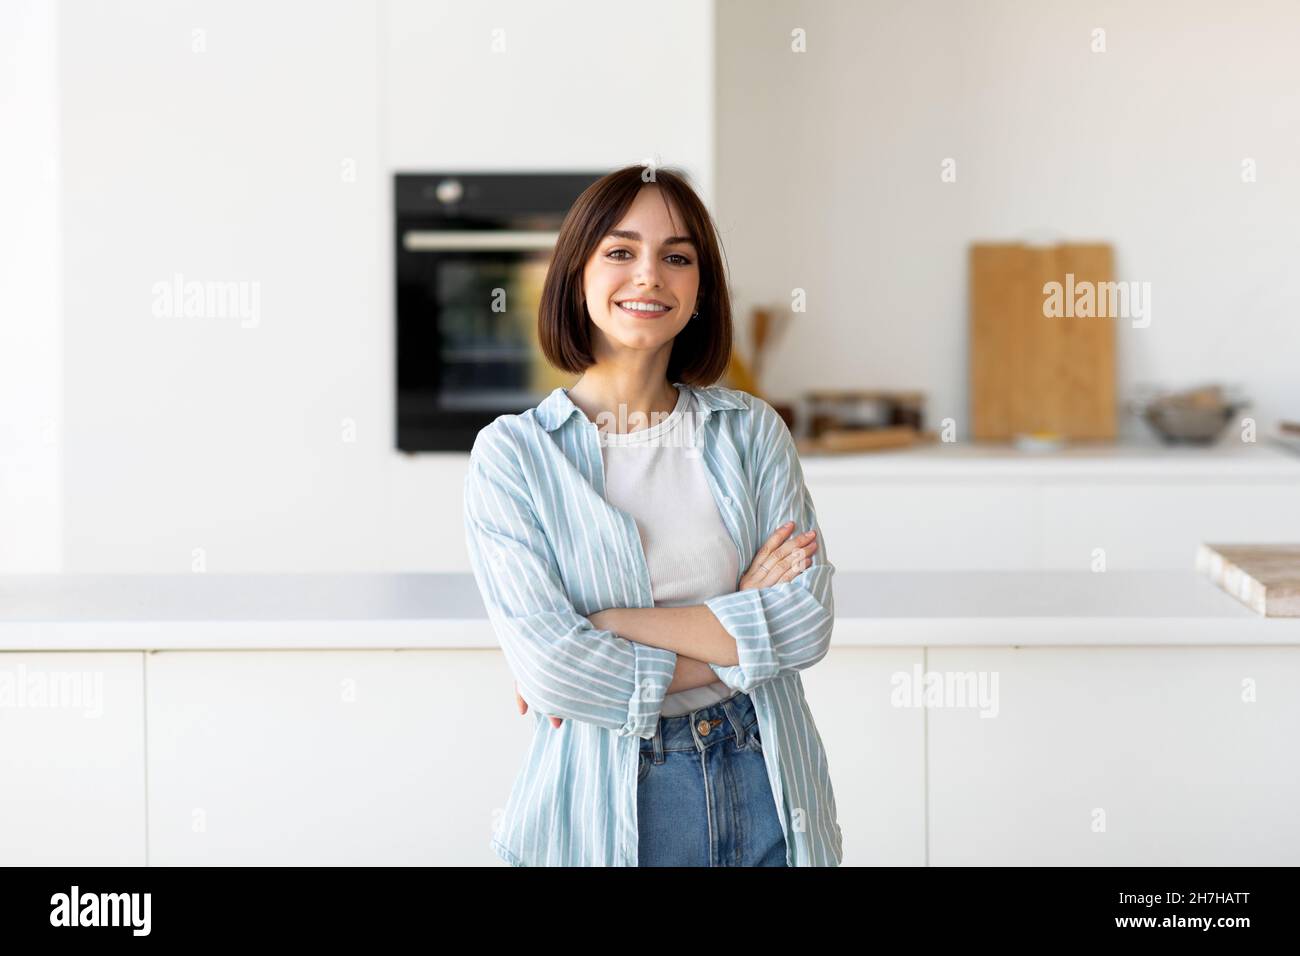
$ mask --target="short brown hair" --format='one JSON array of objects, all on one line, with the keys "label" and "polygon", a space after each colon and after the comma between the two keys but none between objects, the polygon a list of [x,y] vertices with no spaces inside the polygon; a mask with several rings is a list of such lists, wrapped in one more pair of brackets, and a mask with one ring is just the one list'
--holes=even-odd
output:
[{"label": "short brown hair", "polygon": [[582,300],[584,268],[600,243],[621,220],[643,187],[655,185],[676,205],[698,253],[700,280],[697,306],[699,317],[688,321],[673,341],[667,372],[668,381],[704,386],[714,383],[729,366],[733,337],[730,296],[721,250],[711,216],[682,171],[668,167],[655,167],[652,180],[646,178],[648,167],[638,164],[615,170],[593,183],[577,198],[564,219],[543,286],[538,317],[538,342],[549,363],[562,370],[579,374],[596,362],[591,345],[591,323]]}]

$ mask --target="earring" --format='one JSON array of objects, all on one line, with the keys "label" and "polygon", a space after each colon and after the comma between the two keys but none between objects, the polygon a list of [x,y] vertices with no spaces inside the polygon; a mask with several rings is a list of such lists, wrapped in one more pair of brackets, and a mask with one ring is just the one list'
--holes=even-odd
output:
[{"label": "earring", "polygon": [[699,315],[698,310],[692,314],[690,318],[693,320],[698,318]]}]

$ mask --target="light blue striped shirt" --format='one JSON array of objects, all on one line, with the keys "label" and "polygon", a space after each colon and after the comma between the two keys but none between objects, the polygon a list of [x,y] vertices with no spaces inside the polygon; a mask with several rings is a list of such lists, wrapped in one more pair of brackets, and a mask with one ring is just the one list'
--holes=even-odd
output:
[{"label": "light blue striped shirt", "polygon": [[[640,739],[653,736],[677,655],[594,627],[585,616],[610,607],[654,607],[651,581],[634,518],[606,502],[597,428],[559,386],[536,407],[516,415],[501,415],[477,434],[465,483],[466,536],[472,568],[497,637],[534,721],[534,735],[490,845],[500,858],[515,866],[637,866],[637,785]],[[723,683],[750,694],[757,714],[768,775],[786,840],[790,866],[839,865],[843,846],[824,747],[805,698],[799,671],[820,661],[829,650],[834,614],[831,565],[790,432],[770,403],[737,389],[676,385],[693,391],[699,405],[699,441],[711,489],[738,552],[740,575],[748,568],[762,542],[784,522],[795,520],[795,534],[817,528],[819,546],[803,572],[781,585],[723,593],[704,602],[737,642],[737,665],[709,664]],[[565,718],[556,729],[544,715]]]}]

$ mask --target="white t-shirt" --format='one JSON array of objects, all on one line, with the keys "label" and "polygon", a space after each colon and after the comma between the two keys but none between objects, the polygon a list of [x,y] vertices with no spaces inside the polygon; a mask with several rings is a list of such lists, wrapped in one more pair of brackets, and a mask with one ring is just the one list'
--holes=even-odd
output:
[{"label": "white t-shirt", "polygon": [[[738,573],[738,556],[730,534],[725,527],[708,482],[708,475],[696,437],[699,417],[695,399],[688,389],[679,388],[679,400],[670,415],[627,434],[597,430],[604,462],[606,501],[635,518],[651,578],[655,606],[679,606],[703,603],[705,599],[735,590]],[[718,680],[711,684],[667,695],[661,709],[661,717],[680,716],[731,696],[737,691]]]}]

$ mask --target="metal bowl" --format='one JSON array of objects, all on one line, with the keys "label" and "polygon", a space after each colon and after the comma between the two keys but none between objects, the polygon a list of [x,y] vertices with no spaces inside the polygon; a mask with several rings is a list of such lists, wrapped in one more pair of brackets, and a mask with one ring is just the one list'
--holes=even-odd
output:
[{"label": "metal bowl", "polygon": [[1228,425],[1249,402],[1232,402],[1216,407],[1194,407],[1158,402],[1148,405],[1141,410],[1141,416],[1164,442],[1170,444],[1190,444],[1207,445],[1215,443]]}]

